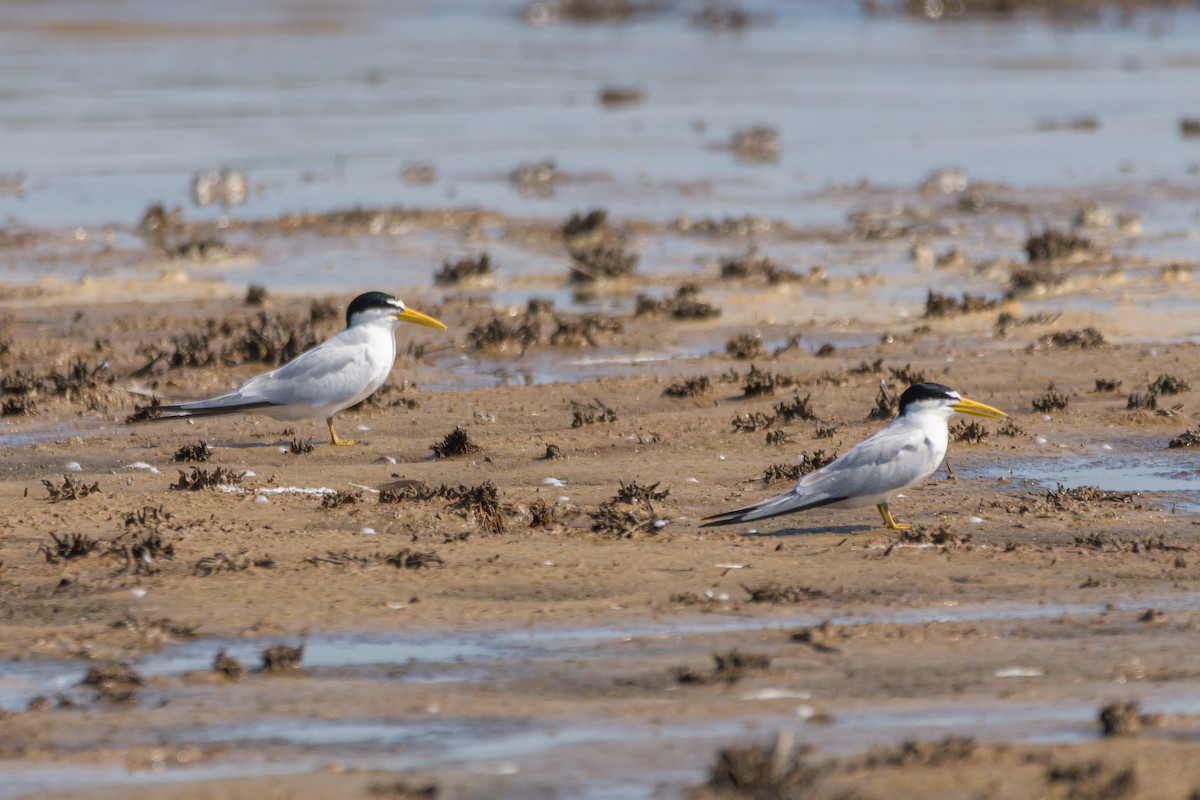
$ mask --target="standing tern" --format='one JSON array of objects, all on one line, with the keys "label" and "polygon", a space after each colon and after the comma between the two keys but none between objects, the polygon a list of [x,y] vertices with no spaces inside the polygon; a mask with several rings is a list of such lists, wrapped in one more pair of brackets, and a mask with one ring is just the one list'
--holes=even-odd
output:
[{"label": "standing tern", "polygon": [[386,293],[375,291],[360,295],[351,302],[346,311],[346,328],[276,369],[250,378],[235,391],[208,399],[169,405],[153,405],[138,408],[129,422],[218,416],[246,412],[258,412],[278,420],[325,419],[333,445],[353,445],[356,441],[338,438],[333,426],[333,414],[366,399],[382,385],[392,369],[396,354],[395,331],[403,321],[441,330],[448,327],[435,318],[406,307],[402,301]]},{"label": "standing tern", "polygon": [[899,415],[887,425],[853,447],[831,463],[802,477],[789,491],[746,507],[705,518],[705,527],[747,522],[815,508],[857,508],[875,504],[887,529],[900,530],[910,528],[908,524],[896,522],[889,509],[889,501],[895,493],[917,485],[934,473],[942,461],[948,447],[948,421],[956,412],[994,419],[1007,418],[1005,413],[993,407],[964,398],[956,391],[942,384],[926,382],[910,386],[899,398]]}]

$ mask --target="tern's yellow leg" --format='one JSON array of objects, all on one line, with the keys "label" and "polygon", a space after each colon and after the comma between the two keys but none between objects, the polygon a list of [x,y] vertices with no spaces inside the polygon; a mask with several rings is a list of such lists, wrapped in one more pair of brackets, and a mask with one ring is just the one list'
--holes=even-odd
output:
[{"label": "tern's yellow leg", "polygon": [[883,519],[886,528],[892,530],[905,530],[911,527],[908,523],[897,523],[892,516],[887,503],[881,503],[876,506]]},{"label": "tern's yellow leg", "polygon": [[326,419],[331,438],[331,445],[340,446],[350,446],[356,444],[355,440],[350,439],[348,440],[340,439],[334,430],[333,423],[333,418],[332,416]]}]

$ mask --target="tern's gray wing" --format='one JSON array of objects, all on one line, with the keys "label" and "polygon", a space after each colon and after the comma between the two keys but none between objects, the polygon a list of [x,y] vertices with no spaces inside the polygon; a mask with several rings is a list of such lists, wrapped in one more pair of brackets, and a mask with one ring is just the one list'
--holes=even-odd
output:
[{"label": "tern's gray wing", "polygon": [[921,429],[898,419],[861,442],[830,464],[803,477],[788,491],[752,505],[706,518],[706,527],[763,519],[789,513],[860,499],[866,504],[885,501],[891,493],[915,484],[934,472],[944,455]]}]

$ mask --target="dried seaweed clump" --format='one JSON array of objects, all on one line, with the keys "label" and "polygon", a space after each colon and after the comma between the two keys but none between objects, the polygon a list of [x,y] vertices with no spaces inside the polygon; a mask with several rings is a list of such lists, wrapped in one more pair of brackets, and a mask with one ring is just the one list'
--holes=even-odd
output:
[{"label": "dried seaweed clump", "polygon": [[242,664],[237,659],[226,654],[225,650],[223,649],[218,651],[214,659],[212,667],[213,672],[217,673],[231,680],[238,680],[245,674],[245,670]]},{"label": "dried seaweed clump", "polygon": [[1091,240],[1073,233],[1047,227],[1040,232],[1032,235],[1026,240],[1025,248],[1029,263],[1051,261],[1080,256],[1099,255],[1102,251]]},{"label": "dried seaweed clump", "polygon": [[531,519],[530,524],[530,528],[537,529],[544,529],[553,528],[560,524],[555,507],[543,499],[538,499],[531,504],[529,510]]},{"label": "dried seaweed clump", "polygon": [[111,662],[113,663],[98,664],[91,666],[82,681],[81,685],[103,690],[120,689],[127,689],[145,684],[142,676],[125,663]]},{"label": "dried seaweed clump", "polygon": [[261,363],[277,366],[289,361],[319,343],[318,335],[308,320],[302,318],[280,317],[264,311],[259,313],[256,318],[247,322],[244,329],[221,354],[221,361],[230,366],[248,363]]},{"label": "dried seaweed clump", "polygon": [[797,393],[791,400],[778,403],[774,408],[778,419],[787,422],[799,419],[809,421],[817,420],[817,416],[813,410],[811,400],[811,393],[802,398]]},{"label": "dried seaweed clump", "polygon": [[627,251],[623,243],[618,241],[610,241],[582,247],[568,246],[568,252],[572,260],[570,268],[570,281],[574,283],[592,283],[621,278],[628,278],[635,274],[640,257],[637,253]]},{"label": "dried seaweed clump", "polygon": [[48,563],[55,564],[61,560],[67,561],[89,555],[99,547],[100,542],[84,534],[77,533],[64,535],[60,538],[56,533],[50,531],[49,535],[54,545],[40,544],[36,551],[43,555]]},{"label": "dried seaweed clump", "polygon": [[1094,327],[1088,327],[1082,330],[1072,330],[1056,332],[1039,340],[1045,347],[1065,349],[1092,349],[1104,346],[1106,341],[1103,335]]},{"label": "dried seaweed clump", "polygon": [[528,20],[536,24],[545,24],[558,21],[585,22],[614,22],[626,20],[637,14],[649,12],[659,7],[655,2],[636,2],[632,0],[533,0],[526,8],[525,15]]},{"label": "dried seaweed clump", "polygon": [[197,237],[188,239],[166,249],[166,254],[169,259],[176,260],[205,261],[228,258],[233,252],[232,248],[222,240],[216,237]]},{"label": "dried seaweed clump", "polygon": [[430,567],[434,564],[444,565],[444,560],[434,551],[419,551],[409,548],[404,548],[399,551],[384,558],[384,563],[399,569],[417,569]]},{"label": "dried seaweed clump", "polygon": [[773,395],[777,389],[792,387],[796,382],[793,378],[761,370],[752,364],[750,370],[747,374],[742,386],[743,394],[745,398]]},{"label": "dried seaweed clump", "polygon": [[304,441],[294,438],[290,441],[288,449],[290,454],[297,455],[311,454],[314,450],[313,439],[310,437]]},{"label": "dried seaweed clump", "polygon": [[98,481],[88,485],[85,481],[77,481],[69,475],[64,475],[62,486],[56,486],[53,482],[43,479],[42,483],[47,489],[49,501],[53,503],[68,500],[76,500],[101,491],[98,486]]},{"label": "dried seaweed clump", "polygon": [[627,482],[621,481],[619,490],[613,499],[617,502],[632,504],[647,502],[664,501],[669,495],[670,489],[658,490],[659,482],[646,487],[634,481]]},{"label": "dried seaweed clump", "polygon": [[1173,449],[1187,448],[1200,446],[1200,428],[1195,429],[1189,429],[1178,436],[1171,439],[1168,444],[1168,448]]},{"label": "dried seaweed clump", "polygon": [[796,585],[785,586],[777,583],[767,583],[760,586],[753,587],[742,584],[742,588],[748,593],[750,603],[792,604],[825,597],[825,592],[808,587]]},{"label": "dried seaweed clump", "polygon": [[[672,669],[671,673],[677,683],[694,685],[735,684],[751,673],[768,669],[771,662],[770,656],[733,650],[725,653],[713,653],[714,666],[711,671],[697,671],[690,667],[677,667]],[[768,795],[773,798],[778,795]]]},{"label": "dried seaweed clump", "polygon": [[466,257],[455,262],[445,261],[441,269],[434,276],[434,282],[438,285],[457,285],[472,281],[480,281],[492,275],[493,269],[489,254],[485,252],[476,257]]},{"label": "dried seaweed clump", "polygon": [[548,443],[544,455],[538,460],[558,460],[567,458],[566,454],[560,446],[552,443]]},{"label": "dried seaweed clump", "polygon": [[737,360],[751,360],[767,356],[761,335],[741,334],[729,340],[726,344],[725,350],[728,355]]},{"label": "dried seaweed clump", "polygon": [[570,347],[599,346],[598,333],[623,333],[623,324],[618,320],[596,314],[584,314],[577,317],[564,319],[555,317],[557,329],[549,335],[549,343],[554,346]]},{"label": "dried seaweed clump", "polygon": [[222,467],[215,468],[212,472],[198,467],[192,467],[190,471],[178,470],[180,476],[177,482],[168,487],[173,490],[196,491],[208,488],[223,486],[240,486],[245,476],[245,472],[238,472]]},{"label": "dried seaweed clump", "polygon": [[775,422],[775,417],[760,411],[759,412],[747,413],[735,416],[731,421],[732,426],[735,432],[742,433],[752,433],[772,428]]},{"label": "dried seaweed clump", "polygon": [[1189,382],[1181,378],[1166,374],[1162,374],[1154,381],[1149,386],[1150,391],[1162,395],[1172,395],[1184,393],[1191,391],[1191,386]]},{"label": "dried seaweed clump", "polygon": [[575,244],[581,244],[583,240],[592,240],[598,237],[602,238],[608,231],[608,212],[603,209],[593,209],[585,214],[573,213],[564,224],[560,230],[563,239]]},{"label": "dried seaweed clump", "polygon": [[501,534],[505,532],[506,526],[496,487],[490,480],[484,483],[470,488],[460,487],[459,498],[452,504],[451,508],[468,512],[473,516],[481,529],[490,534]]},{"label": "dried seaweed clump", "polygon": [[739,160],[752,163],[775,162],[779,160],[782,152],[781,138],[777,129],[773,127],[761,125],[734,131],[731,141],[731,149]]},{"label": "dried seaweed clump", "polygon": [[445,436],[443,440],[430,446],[436,458],[441,459],[457,457],[481,451],[483,449],[472,441],[467,431],[460,426],[456,426],[454,430]]},{"label": "dried seaweed clump", "polygon": [[91,366],[82,356],[77,356],[67,366],[65,372],[53,371],[40,380],[41,387],[53,396],[62,397],[70,401],[76,401],[90,397],[94,406],[95,400],[94,394],[114,383],[115,376],[111,374],[107,361],[100,360]]},{"label": "dried seaweed clump", "polygon": [[321,502],[319,508],[325,510],[337,508],[346,505],[353,505],[362,502],[363,498],[362,490],[356,489],[351,489],[349,490],[340,490],[322,495]]},{"label": "dried seaweed clump", "polygon": [[779,265],[768,257],[752,250],[744,254],[724,257],[719,260],[721,280],[765,282],[772,285],[784,283],[821,283],[828,280],[828,273],[823,267],[815,266],[806,274]]},{"label": "dried seaweed clump", "polygon": [[663,392],[664,396],[675,398],[695,398],[710,393],[713,388],[710,377],[701,375],[689,378],[680,382],[668,385]]},{"label": "dried seaweed clump", "polygon": [[174,454],[173,459],[176,462],[206,462],[212,457],[213,453],[204,440],[196,443],[181,446]]},{"label": "dried seaweed clump", "polygon": [[987,427],[977,421],[971,421],[963,420],[951,426],[949,430],[952,441],[970,444],[980,444],[987,440],[989,433]]},{"label": "dried seaweed clump", "polygon": [[677,288],[675,295],[660,300],[644,294],[638,295],[635,306],[635,316],[657,315],[668,315],[675,319],[705,320],[721,316],[721,310],[717,307],[699,299],[699,288],[693,284],[684,284]]},{"label": "dried seaweed clump", "polygon": [[1095,393],[1109,393],[1118,391],[1122,385],[1122,381],[1118,379],[1097,378],[1095,381]]},{"label": "dried seaweed clump", "polygon": [[943,318],[995,309],[1000,301],[993,299],[989,300],[982,296],[969,294],[964,292],[960,298],[956,298],[952,295],[943,294],[930,289],[927,296],[924,318]]},{"label": "dried seaweed clump", "polygon": [[1103,707],[1099,715],[1099,720],[1104,736],[1133,735],[1141,731],[1143,722],[1139,703],[1135,700],[1111,703]]},{"label": "dried seaweed clump", "polygon": [[572,428],[578,428],[587,425],[615,423],[618,418],[616,411],[603,403],[598,398],[591,403],[586,404],[571,400],[572,414]]},{"label": "dried seaweed clump", "polygon": [[827,453],[821,448],[810,453],[802,453],[796,464],[776,464],[769,467],[764,473],[762,480],[768,485],[783,481],[794,482],[804,475],[826,466],[837,458],[837,452]]},{"label": "dried seaweed clump", "polygon": [[897,414],[899,409],[899,396],[889,392],[885,382],[881,380],[879,393],[876,398],[875,407],[868,413],[867,421],[874,421],[889,420]]},{"label": "dried seaweed clump", "polygon": [[1157,393],[1153,391],[1145,392],[1133,392],[1128,396],[1126,409],[1131,411],[1146,410],[1156,410],[1158,405],[1157,401],[1158,397]]},{"label": "dried seaweed clump", "polygon": [[295,647],[285,645],[273,645],[262,652],[262,671],[266,673],[278,673],[301,670],[304,646]]},{"label": "dried seaweed clump", "polygon": [[0,416],[35,416],[38,412],[36,402],[32,399],[27,397],[25,398],[15,398],[5,399],[0,407]]},{"label": "dried seaweed clump", "polygon": [[268,298],[268,292],[265,287],[255,284],[251,284],[248,288],[244,300],[245,305],[262,307],[261,306],[265,305]]},{"label": "dried seaweed clump", "polygon": [[1048,413],[1054,411],[1067,410],[1069,403],[1069,397],[1064,393],[1059,390],[1052,384],[1044,394],[1036,398],[1032,402],[1032,407],[1034,411],[1042,413]]},{"label": "dried seaweed clump", "polygon": [[710,770],[708,785],[725,796],[758,800],[770,798],[802,798],[811,793],[823,774],[823,768],[805,763],[806,751],[789,752],[791,748],[781,749],[777,746],[756,746],[732,747],[720,750]]},{"label": "dried seaweed clump", "polygon": [[124,556],[125,561],[123,571],[132,570],[134,574],[152,575],[158,572],[157,559],[172,560],[175,553],[174,544],[166,540],[157,529],[145,532],[139,539],[135,533],[131,540],[125,541],[127,534],[123,534],[112,542],[107,554]]},{"label": "dried seaweed clump", "polygon": [[527,319],[511,322],[499,317],[495,317],[486,323],[474,325],[467,335],[467,340],[473,348],[480,350],[494,350],[503,352],[514,347],[522,352],[541,340],[541,328],[537,321]]},{"label": "dried seaweed clump", "polygon": [[[248,570],[255,563],[247,554],[249,550],[244,549],[231,553],[219,552],[201,558],[193,564],[192,574],[204,577],[227,572],[239,572]],[[273,566],[274,561],[266,560]]]}]

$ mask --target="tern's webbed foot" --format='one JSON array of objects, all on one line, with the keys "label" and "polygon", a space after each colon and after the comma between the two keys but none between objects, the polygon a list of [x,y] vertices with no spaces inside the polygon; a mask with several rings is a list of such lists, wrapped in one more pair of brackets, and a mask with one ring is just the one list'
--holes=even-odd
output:
[{"label": "tern's webbed foot", "polygon": [[356,441],[352,439],[343,439],[339,438],[334,430],[332,417],[327,419],[327,424],[331,439],[330,444],[334,446],[352,446],[356,444]]},{"label": "tern's webbed foot", "polygon": [[897,522],[891,514],[887,504],[879,504],[877,507],[883,519],[886,528],[890,530],[907,530],[911,528],[911,524]]}]

